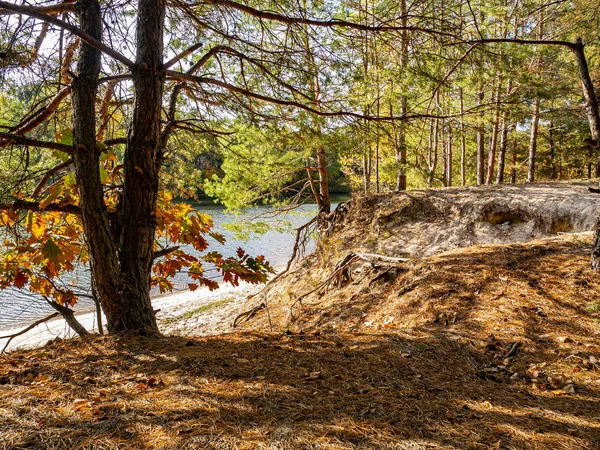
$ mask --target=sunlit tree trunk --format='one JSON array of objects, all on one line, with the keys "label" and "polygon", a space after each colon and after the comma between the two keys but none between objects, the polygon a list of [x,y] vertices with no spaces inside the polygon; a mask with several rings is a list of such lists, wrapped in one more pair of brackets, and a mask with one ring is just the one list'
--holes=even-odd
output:
[{"label": "sunlit tree trunk", "polygon": [[555,154],[554,129],[554,124],[553,120],[550,120],[549,125],[549,130],[548,143],[549,151],[551,166],[551,177],[553,180],[557,178],[556,155]]},{"label": "sunlit tree trunk", "polygon": [[[576,58],[580,74],[583,89],[584,97],[586,101],[586,110],[590,129],[591,139],[596,148],[600,147],[600,115],[598,101],[592,80],[591,79],[587,62],[584,51],[584,46],[582,40],[578,38],[576,44],[572,49]],[[593,269],[600,272],[600,217],[596,223],[595,232],[595,236],[591,258],[591,264]]]},{"label": "sunlit tree trunk", "polygon": [[[104,201],[103,187],[100,179],[99,160],[100,155],[96,148],[96,135],[95,106],[101,62],[101,55],[100,51],[82,41],[77,68],[77,75],[72,84],[72,115],[74,146],[74,163],[80,198],[80,206],[82,213],[82,219],[90,254],[90,265],[98,299],[104,310],[110,325],[114,325],[121,313],[121,309],[115,300],[119,298],[119,266],[116,247],[112,237],[108,214]],[[80,3],[79,20],[81,29],[96,39],[102,39],[102,20],[99,2],[95,0],[84,0]]]},{"label": "sunlit tree trunk", "polygon": [[[397,145],[396,162],[398,165],[396,188],[399,191],[406,190],[407,186],[406,164],[407,162],[406,127],[403,119],[399,124],[398,146]],[[406,71],[408,67],[408,49],[409,44],[408,31],[404,28],[401,35],[401,71]],[[407,26],[407,7],[406,0],[400,0],[401,24],[402,28]],[[402,117],[407,113],[408,107],[407,95],[403,92],[400,98],[400,113]],[[401,89],[404,91],[405,87],[401,85]]]},{"label": "sunlit tree trunk", "polygon": [[527,182],[530,183],[535,182],[536,155],[537,151],[537,142],[539,125],[540,105],[540,98],[536,97],[534,100],[533,111],[531,122],[530,135],[529,154],[528,167]]},{"label": "sunlit tree trunk", "polygon": [[[146,334],[156,333],[158,329],[150,300],[150,284],[156,221],[155,216],[158,187],[158,174],[162,161],[160,150],[161,111],[164,77],[162,66],[165,0],[140,0],[138,6],[137,51],[136,68],[133,73],[134,103],[124,159],[124,179],[122,200],[120,204],[122,220],[111,228],[105,204],[99,169],[99,153],[96,148],[95,108],[101,60],[99,51],[85,43],[81,44],[77,73],[73,86],[73,130],[75,149],[74,160],[80,196],[83,223],[90,253],[94,290],[106,316],[109,332],[134,331]],[[79,19],[82,30],[98,40],[102,37],[102,21],[99,3],[95,0],[81,0],[79,11]]]},{"label": "sunlit tree trunk", "polygon": [[[476,137],[477,145],[477,184],[480,185],[484,184],[485,180],[485,140],[484,131],[485,129],[483,121],[484,117],[483,111],[482,111],[479,118],[479,122],[477,125]],[[478,93],[477,98],[478,101],[477,106],[482,107],[484,96],[484,91],[483,86]]]},{"label": "sunlit tree trunk", "polygon": [[[311,117],[312,127],[318,139],[317,147],[315,153],[317,164],[318,183],[319,189],[315,188],[309,159],[307,168],[309,180],[314,197],[319,209],[320,214],[328,214],[331,210],[331,204],[329,192],[329,184],[326,155],[323,140],[322,119],[317,117]],[[311,94],[311,102],[316,109],[318,109],[321,95],[321,87],[318,68],[310,44],[309,28],[305,25],[304,30],[304,47],[306,60],[306,64],[308,68],[308,82]],[[303,7],[307,8],[306,0]]]},{"label": "sunlit tree trunk", "polygon": [[453,178],[452,168],[453,160],[453,139],[452,130],[449,126],[447,132],[447,144],[445,166],[446,166],[445,175],[446,175],[445,184],[447,186],[452,186]]},{"label": "sunlit tree trunk", "polygon": [[511,184],[515,184],[517,181],[517,155],[518,143],[517,139],[514,139],[513,142],[512,150],[511,165]]},{"label": "sunlit tree trunk", "polygon": [[[537,94],[534,100],[531,123],[528,167],[527,182],[531,183],[535,181],[535,175],[538,131],[540,114],[540,98]],[[543,9],[540,8],[538,22],[538,39],[543,39]],[[541,72],[541,67],[542,63],[541,56],[538,56],[536,64],[538,73]]]},{"label": "sunlit tree trunk", "polygon": [[464,119],[464,104],[463,91],[462,86],[459,90],[460,100],[460,120],[461,142],[461,185],[465,187],[466,181],[466,141]]},{"label": "sunlit tree trunk", "polygon": [[593,83],[590,76],[587,60],[585,54],[584,45],[580,37],[578,38],[575,45],[571,49],[573,52],[577,62],[586,105],[586,112],[590,130],[592,145],[590,149],[592,152],[594,146],[597,153],[600,146],[600,116],[598,100]]},{"label": "sunlit tree trunk", "polygon": [[488,156],[488,164],[487,171],[486,184],[491,184],[493,179],[494,172],[496,159],[496,153],[498,140],[498,136],[500,121],[500,98],[502,87],[502,77],[500,77],[497,88],[496,92],[495,105],[495,114],[489,151]]},{"label": "sunlit tree trunk", "polygon": [[150,298],[150,285],[156,222],[156,206],[158,191],[159,170],[162,164],[161,133],[161,108],[164,85],[163,56],[163,37],[166,0],[139,0],[138,4],[137,55],[133,81],[134,93],[134,101],[131,124],[128,135],[124,161],[123,218],[121,238],[120,263],[120,312],[118,317],[109,320],[109,330],[114,331],[134,330],[146,332],[154,332],[158,329]]},{"label": "sunlit tree trunk", "polygon": [[[506,153],[508,145],[508,137],[510,132],[511,126],[509,119],[508,110],[509,109],[505,108],[502,115],[502,123],[501,134],[498,158],[498,166],[496,180],[496,184],[502,184],[504,181],[504,177],[506,157]],[[511,94],[510,93],[512,89],[512,84],[511,80],[508,80],[507,94]]]},{"label": "sunlit tree trunk", "polygon": [[438,155],[439,133],[439,119],[432,119],[431,123],[430,132],[430,145],[428,151],[428,173],[427,186],[431,187],[435,178],[435,172],[437,167]]}]

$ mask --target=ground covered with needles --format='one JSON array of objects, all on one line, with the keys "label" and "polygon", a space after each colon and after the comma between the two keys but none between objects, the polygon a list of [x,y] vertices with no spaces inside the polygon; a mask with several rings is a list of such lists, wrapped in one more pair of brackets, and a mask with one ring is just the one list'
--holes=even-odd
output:
[{"label": "ground covered with needles", "polygon": [[[54,342],[41,349],[15,352],[0,356],[0,448],[75,448],[354,449],[421,449],[436,448],[477,449],[600,449],[600,369],[599,278],[588,269],[589,239],[569,236],[523,244],[471,248],[432,257],[426,270],[424,260],[413,268],[422,278],[411,277],[416,285],[404,292],[400,291],[401,275],[387,286],[398,300],[420,292],[406,306],[406,322],[390,321],[385,317],[398,316],[390,297],[365,313],[380,315],[368,318],[355,332],[316,325],[312,319],[282,332],[249,331],[199,338],[172,336],[160,339],[109,337]],[[349,308],[364,308],[364,299],[349,300],[340,289],[342,306],[321,305],[332,317]]]},{"label": "ground covered with needles", "polygon": [[[481,209],[445,203],[418,193],[407,196],[381,196],[370,202],[381,203],[388,209],[362,202],[350,207],[364,212],[346,216],[339,230],[319,245],[318,251],[244,306],[245,310],[264,303],[233,332],[199,338],[196,328],[170,328],[172,335],[152,339],[137,337],[106,337],[50,342],[44,348],[0,354],[0,449],[445,449],[600,449],[600,276],[588,268],[592,233],[556,234],[585,229],[591,213],[573,217],[567,210],[545,223],[544,205],[557,202],[565,208],[569,200],[559,196],[540,203],[540,214],[522,205],[517,212],[513,204],[490,207],[481,197]],[[390,246],[410,231],[402,217],[412,217],[414,230],[438,227],[453,214],[456,230],[465,230],[458,241],[446,232],[438,241],[417,242],[407,260],[399,259],[406,246]],[[349,253],[386,255],[394,261],[354,259],[343,277],[323,285]],[[201,306],[183,314],[186,323],[210,323],[212,308]],[[361,220],[365,221],[363,238],[351,238]],[[423,201],[432,203],[429,214],[419,214]],[[473,238],[476,245],[459,248]]]}]

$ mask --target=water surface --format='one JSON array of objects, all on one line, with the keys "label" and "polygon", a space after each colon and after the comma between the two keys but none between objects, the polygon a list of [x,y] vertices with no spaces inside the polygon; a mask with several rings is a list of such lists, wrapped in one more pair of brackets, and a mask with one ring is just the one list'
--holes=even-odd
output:
[{"label": "water surface", "polygon": [[[217,205],[210,201],[204,201],[193,204],[197,210],[212,216],[215,225],[213,230],[222,233],[228,239],[224,246],[213,241],[209,251],[216,250],[221,252],[225,257],[234,255],[238,247],[243,247],[251,256],[264,255],[273,267],[285,266],[291,254],[295,237],[292,233],[273,230],[261,235],[252,235],[248,241],[237,239],[234,232],[224,228],[224,224],[232,223],[239,219],[233,214],[226,213],[223,206]],[[50,314],[54,311],[42,298],[24,289],[12,289],[0,290],[0,329],[12,328],[21,324],[26,324]],[[307,204],[284,217],[264,219],[274,225],[283,225],[282,220],[292,227],[297,227],[307,222],[317,212],[316,204]],[[84,291],[89,290],[89,274],[86,267],[80,267],[77,271],[64,277],[65,285],[74,283]],[[249,218],[261,213],[269,215],[271,208],[266,206],[259,206],[248,210],[241,218]],[[175,291],[186,289],[189,280],[185,274],[178,274],[174,279]],[[81,311],[94,309],[91,300],[82,298],[75,307],[75,311]],[[219,280],[218,274],[207,267],[207,275],[212,276]],[[197,251],[190,246],[183,247],[192,254],[198,255]],[[158,291],[152,291],[153,296],[159,295]],[[309,246],[308,251],[313,249]]]}]

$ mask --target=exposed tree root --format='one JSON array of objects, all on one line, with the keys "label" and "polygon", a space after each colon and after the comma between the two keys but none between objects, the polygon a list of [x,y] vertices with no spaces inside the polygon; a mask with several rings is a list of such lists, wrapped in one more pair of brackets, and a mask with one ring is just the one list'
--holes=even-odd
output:
[{"label": "exposed tree root", "polygon": [[264,309],[267,308],[267,304],[263,302],[251,309],[240,314],[236,316],[232,324],[232,328],[235,328],[237,324],[238,320],[245,319],[244,321],[247,321],[251,319],[255,314]]},{"label": "exposed tree root", "polygon": [[261,296],[263,301],[258,305],[247,311],[245,311],[236,316],[232,324],[232,328],[235,328],[239,320],[243,318],[247,321],[254,317],[257,312],[266,309],[268,314],[268,294],[273,283],[280,279],[289,273],[294,262],[304,253],[306,246],[310,239],[312,228],[319,220],[317,215],[296,230],[296,236],[291,256],[288,261],[285,269],[268,281],[262,290],[247,297],[247,301],[257,296]]},{"label": "exposed tree root", "polygon": [[[408,258],[396,258],[383,255],[364,253],[350,253],[336,264],[331,274],[320,284],[315,288],[308,292],[301,295],[294,301],[290,307],[290,316],[295,320],[294,311],[295,304],[302,304],[302,300],[307,297],[316,292],[322,295],[332,286],[339,288],[352,281],[352,270],[351,265],[356,262],[360,261],[364,261],[374,265],[389,267],[384,273],[388,272],[390,269],[398,267],[402,264],[411,260]],[[379,274],[368,284],[370,284],[378,279],[383,274]]]}]

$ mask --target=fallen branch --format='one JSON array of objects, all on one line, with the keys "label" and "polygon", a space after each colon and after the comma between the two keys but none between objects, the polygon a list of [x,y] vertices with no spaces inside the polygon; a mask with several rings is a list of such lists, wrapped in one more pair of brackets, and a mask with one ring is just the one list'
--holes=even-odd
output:
[{"label": "fallen branch", "polygon": [[22,330],[16,333],[9,335],[4,336],[0,336],[0,339],[8,339],[5,345],[0,354],[4,353],[9,345],[13,339],[26,333],[32,329],[43,323],[48,321],[60,315],[58,311],[46,317],[36,321]]}]

